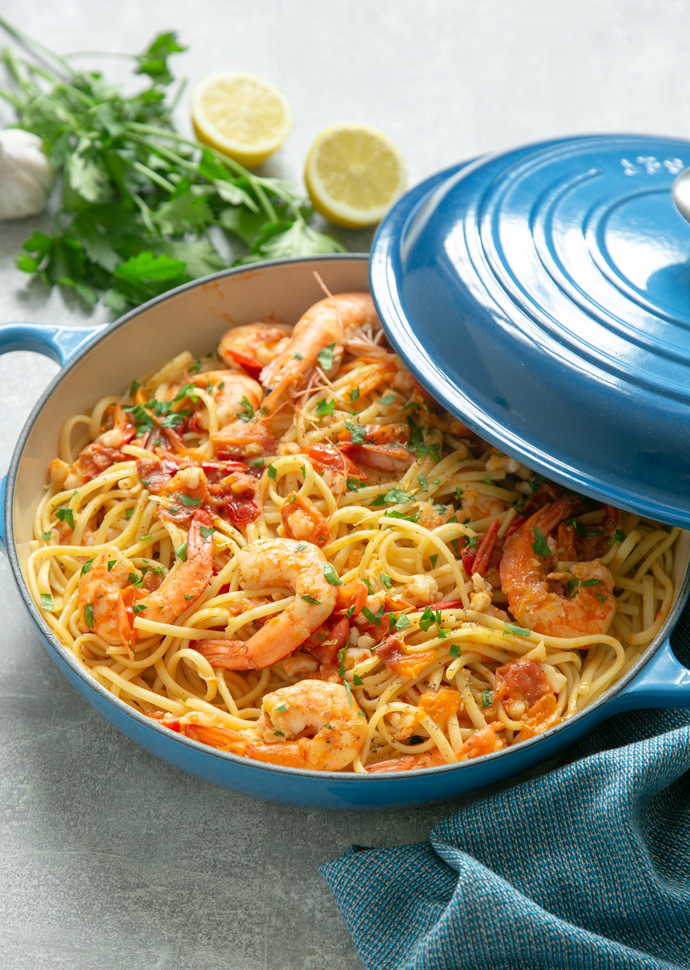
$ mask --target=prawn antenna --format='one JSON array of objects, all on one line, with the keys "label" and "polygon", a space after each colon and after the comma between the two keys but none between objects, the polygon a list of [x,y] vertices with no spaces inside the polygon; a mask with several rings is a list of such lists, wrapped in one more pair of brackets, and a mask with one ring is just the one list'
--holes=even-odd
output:
[{"label": "prawn antenna", "polygon": [[318,284],[323,291],[327,297],[332,298],[333,294],[328,289],[320,275],[317,271],[313,271],[313,274]]}]

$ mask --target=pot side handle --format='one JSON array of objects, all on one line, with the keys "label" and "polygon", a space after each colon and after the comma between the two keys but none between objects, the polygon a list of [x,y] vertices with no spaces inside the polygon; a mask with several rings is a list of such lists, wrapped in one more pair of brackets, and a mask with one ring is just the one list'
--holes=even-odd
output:
[{"label": "pot side handle", "polygon": [[617,695],[607,704],[607,715],[620,712],[644,708],[681,708],[690,707],[690,671],[676,657],[671,646],[670,638],[667,638],[641,672]]},{"label": "pot side handle", "polygon": [[54,360],[63,366],[96,336],[109,326],[107,324],[85,327],[75,327],[45,324],[19,323],[0,324],[0,354],[22,350],[40,353]]},{"label": "pot side handle", "polygon": [[[43,354],[63,366],[100,333],[107,328],[108,324],[75,327],[46,324],[18,323],[0,324],[0,354],[16,351],[30,351]],[[0,479],[0,548],[5,551],[5,513],[6,476]]]}]

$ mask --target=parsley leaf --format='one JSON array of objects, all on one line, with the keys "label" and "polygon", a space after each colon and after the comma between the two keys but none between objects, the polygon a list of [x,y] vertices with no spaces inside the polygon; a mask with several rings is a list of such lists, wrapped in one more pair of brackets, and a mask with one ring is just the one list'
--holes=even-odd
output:
[{"label": "parsley leaf", "polygon": [[338,576],[335,569],[331,563],[326,563],[324,567],[324,576],[329,584],[335,586],[341,586],[342,582]]},{"label": "parsley leaf", "polygon": [[361,425],[346,421],[345,426],[351,435],[353,443],[362,444],[365,442],[366,434],[365,430]]},{"label": "parsley leaf", "polygon": [[536,525],[533,530],[535,538],[535,542],[531,545],[536,555],[543,557],[551,557],[551,552],[545,538],[541,530]]},{"label": "parsley leaf", "polygon": [[75,526],[73,510],[62,507],[55,510],[55,515],[57,519],[64,522],[73,532]]},{"label": "parsley leaf", "polygon": [[41,608],[48,611],[52,611],[55,609],[52,594],[41,594],[40,601],[41,599]]},{"label": "parsley leaf", "polygon": [[505,625],[509,632],[517,636],[525,637],[529,637],[531,633],[531,629],[524,628],[508,622],[505,622]]},{"label": "parsley leaf", "polygon": [[304,601],[312,605],[320,605],[320,601],[307,594],[300,596]]},{"label": "parsley leaf", "polygon": [[186,495],[185,493],[179,493],[177,497],[183,506],[188,507],[198,507],[202,505],[202,501],[199,497]]},{"label": "parsley leaf", "polygon": [[328,371],[333,365],[335,346],[335,341],[327,346],[318,354],[317,359],[319,364],[324,371]]},{"label": "parsley leaf", "polygon": [[315,414],[319,416],[330,415],[334,413],[336,404],[335,400],[331,400],[329,401],[324,399],[320,401],[315,409]]},{"label": "parsley leaf", "polygon": [[379,577],[382,583],[389,589],[392,587],[393,582],[390,576],[383,573],[381,573]]}]

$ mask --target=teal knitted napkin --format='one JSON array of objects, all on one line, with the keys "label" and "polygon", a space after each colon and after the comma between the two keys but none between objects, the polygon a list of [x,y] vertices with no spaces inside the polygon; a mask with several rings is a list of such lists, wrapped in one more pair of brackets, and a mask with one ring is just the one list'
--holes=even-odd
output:
[{"label": "teal knitted napkin", "polygon": [[[632,711],[605,722],[572,750],[573,760],[566,766],[465,807],[436,825],[428,842],[376,850],[353,847],[346,855],[321,868],[367,970],[602,970],[666,970],[690,967],[690,711]],[[678,657],[690,667],[690,608],[686,608],[671,641]]]}]

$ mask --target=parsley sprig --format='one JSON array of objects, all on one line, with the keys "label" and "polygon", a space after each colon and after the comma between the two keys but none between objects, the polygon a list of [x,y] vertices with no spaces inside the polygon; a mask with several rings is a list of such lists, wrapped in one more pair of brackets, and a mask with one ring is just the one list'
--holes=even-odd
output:
[{"label": "parsley sprig", "polygon": [[0,55],[12,89],[0,89],[0,96],[15,108],[17,126],[41,137],[52,165],[62,176],[62,197],[52,236],[35,231],[25,243],[16,265],[50,285],[73,289],[89,307],[102,295],[108,308],[119,313],[182,283],[220,270],[226,265],[207,233],[212,226],[228,234],[236,264],[267,259],[344,251],[339,242],[310,228],[312,208],[282,181],[253,174],[222,153],[176,132],[172,115],[183,85],[170,97],[174,79],[167,60],[184,49],[174,32],[160,33],[143,53],[132,57],[134,73],[145,79],[146,86],[129,96],[99,72],[74,69],[69,58],[52,53],[0,18],[0,26],[29,54],[23,58],[7,47]]}]

